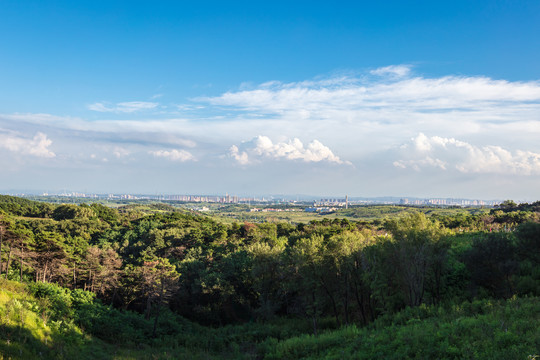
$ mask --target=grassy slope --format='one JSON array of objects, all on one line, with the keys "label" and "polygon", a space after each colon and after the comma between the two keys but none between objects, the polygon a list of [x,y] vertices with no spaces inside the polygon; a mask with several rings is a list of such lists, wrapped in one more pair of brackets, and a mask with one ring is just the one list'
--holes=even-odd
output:
[{"label": "grassy slope", "polygon": [[37,299],[29,294],[26,290],[25,285],[11,281],[2,280],[0,282],[0,359],[84,359],[110,359],[115,352],[114,348],[99,340],[84,334],[82,330],[72,323],[64,321],[53,321],[49,319],[49,305],[46,299]]},{"label": "grassy slope", "polygon": [[[79,359],[83,360],[100,359],[128,360],[135,359],[172,359],[170,352],[152,349],[117,347],[84,333],[82,329],[69,320],[54,321],[49,318],[51,311],[51,305],[48,299],[38,299],[29,294],[24,284],[1,279],[0,284],[0,359]],[[186,355],[186,353],[179,352],[178,354]]]},{"label": "grassy slope", "polygon": [[267,354],[265,359],[451,359],[540,359],[540,298],[523,298],[504,301],[485,300],[462,304],[448,309],[440,307],[422,307],[405,310],[395,315],[380,319],[367,328],[347,327],[315,336],[305,335],[288,339],[277,343],[274,349]]},{"label": "grassy slope", "polygon": [[177,338],[175,347],[170,342],[117,347],[86,334],[70,320],[54,321],[48,319],[51,303],[46,299],[37,299],[29,294],[24,285],[15,282],[0,280],[0,359],[140,359],[217,359],[255,358],[266,359],[370,359],[374,358],[395,359],[409,358],[426,359],[526,359],[540,352],[540,298],[513,299],[506,301],[481,300],[448,308],[423,306],[405,310],[392,316],[382,317],[369,327],[361,328],[350,326],[335,330],[328,330],[317,336],[301,334],[310,330],[308,326],[295,326],[301,323],[287,321],[271,324],[248,324],[217,329],[194,327],[172,336]]}]

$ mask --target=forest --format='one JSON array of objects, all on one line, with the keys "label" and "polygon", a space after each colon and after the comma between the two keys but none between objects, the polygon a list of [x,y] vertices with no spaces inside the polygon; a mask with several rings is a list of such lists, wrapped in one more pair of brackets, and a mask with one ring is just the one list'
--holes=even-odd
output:
[{"label": "forest", "polygon": [[56,204],[0,195],[0,359],[185,359],[370,359],[374,358],[459,359],[540,359],[540,202],[519,205],[509,200],[488,211],[475,213],[427,213],[414,210],[369,221],[325,218],[304,223],[268,222],[223,222],[215,218],[157,203],[152,211],[143,211],[132,205],[113,208],[98,204]]}]

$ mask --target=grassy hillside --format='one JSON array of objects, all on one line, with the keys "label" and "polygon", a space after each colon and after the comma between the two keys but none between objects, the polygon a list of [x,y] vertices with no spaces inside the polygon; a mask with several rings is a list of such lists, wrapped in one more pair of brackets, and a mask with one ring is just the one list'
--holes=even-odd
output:
[{"label": "grassy hillside", "polygon": [[347,326],[332,331],[331,320],[318,336],[311,335],[309,324],[283,320],[277,323],[260,324],[256,323],[218,328],[204,328],[180,319],[164,319],[162,327],[166,329],[156,340],[149,337],[148,330],[149,324],[138,314],[111,310],[91,299],[76,299],[72,292],[70,308],[65,302],[69,290],[56,287],[32,288],[16,282],[0,280],[0,359],[246,359],[407,359],[531,359],[540,354],[540,299],[536,297],[495,301],[491,300],[467,302],[449,307],[423,306],[406,309],[396,314],[381,317],[367,327]]},{"label": "grassy hillside", "polygon": [[48,299],[38,299],[31,295],[23,284],[4,280],[0,280],[1,289],[0,294],[0,358],[7,359],[68,359],[77,358],[81,359],[108,358],[104,351],[108,350],[105,344],[84,334],[82,330],[70,321],[55,321],[51,319],[52,308]]},{"label": "grassy hillside", "polygon": [[[55,285],[43,286],[36,284],[25,285],[17,282],[0,279],[0,359],[25,359],[109,359],[124,360],[137,359],[216,358],[212,356],[202,356],[197,350],[178,347],[166,347],[152,342],[141,329],[151,327],[141,316],[127,312],[121,312],[110,309],[93,300],[92,296],[84,298],[91,293],[81,291],[76,295],[68,289],[63,289]],[[82,297],[76,299],[77,295]]]},{"label": "grassy hillside", "polygon": [[266,354],[265,359],[459,359],[536,359],[540,357],[540,298],[515,298],[505,301],[482,301],[466,302],[450,308],[421,306],[417,308],[409,308],[392,316],[380,318],[373,324],[365,328],[351,326],[317,336],[305,335],[288,339],[277,343],[273,350]]}]

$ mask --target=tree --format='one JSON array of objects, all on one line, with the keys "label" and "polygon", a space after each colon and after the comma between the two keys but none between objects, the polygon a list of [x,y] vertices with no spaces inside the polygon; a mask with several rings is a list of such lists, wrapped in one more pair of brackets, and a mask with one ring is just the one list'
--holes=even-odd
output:
[{"label": "tree", "polygon": [[99,275],[100,283],[100,293],[103,294],[108,291],[114,291],[111,298],[111,302],[113,304],[120,281],[122,261],[117,252],[110,248],[104,249],[101,254],[101,271]]},{"label": "tree", "polygon": [[118,212],[114,209],[108,207],[97,203],[94,203],[90,205],[90,207],[96,216],[100,219],[109,223],[110,224],[116,224],[119,220],[119,216]]},{"label": "tree", "polygon": [[[1,252],[4,241],[8,244],[9,248],[5,272],[5,278],[8,278],[13,256],[17,257],[19,261],[19,278],[21,282],[23,278],[23,263],[26,263],[26,253],[27,241],[32,237],[32,233],[24,227],[8,219],[4,219],[0,226],[0,260],[1,258]],[[1,270],[2,261],[0,261],[0,268]]]},{"label": "tree", "polygon": [[[5,241],[6,241],[13,236],[9,230],[8,230],[12,225],[13,227],[13,220],[11,220],[1,209],[0,211],[0,277],[2,274],[3,265],[2,254],[4,242]],[[6,272],[7,274],[7,270],[6,268]]]},{"label": "tree", "polygon": [[147,299],[147,304],[146,317],[149,318],[152,310],[155,314],[152,335],[154,338],[156,335],[157,326],[162,306],[168,304],[175,291],[178,289],[178,279],[180,275],[176,271],[176,267],[170,264],[168,259],[158,258],[156,260],[150,261],[145,261],[141,269],[143,285],[143,291]]},{"label": "tree", "polygon": [[517,240],[517,250],[521,258],[528,259],[532,261],[536,266],[540,265],[540,223],[531,222],[527,222],[522,224],[518,227],[516,232]]},{"label": "tree", "polygon": [[[337,293],[337,298],[341,300],[340,312],[336,303],[334,312],[343,314],[344,323],[348,324],[351,320],[351,315],[355,299],[363,321],[367,323],[367,316],[366,311],[370,306],[366,292],[367,288],[362,278],[362,252],[365,247],[372,243],[373,239],[368,234],[355,231],[347,231],[341,234],[332,236],[325,244],[323,258],[323,266],[325,270],[326,288],[333,288],[335,293]],[[333,296],[329,299],[333,301]]]},{"label": "tree", "polygon": [[257,293],[259,306],[256,312],[259,317],[266,320],[271,318],[283,305],[285,294],[284,281],[286,277],[286,266],[284,256],[286,238],[280,238],[282,239],[273,246],[265,242],[255,243],[248,247],[248,252],[252,260],[251,272],[253,279],[253,288]]},{"label": "tree", "polygon": [[471,274],[471,277],[474,284],[482,287],[489,291],[490,295],[495,297],[510,298],[514,293],[514,288],[512,276],[516,273],[519,267],[516,258],[516,249],[512,242],[512,234],[504,233],[489,233],[474,239],[472,246],[464,255],[464,261]]},{"label": "tree", "polygon": [[[293,276],[289,285],[290,288],[297,291],[303,303],[303,309],[306,315],[311,318],[313,325],[313,330],[314,334],[318,334],[318,319],[323,312],[324,304],[324,288],[323,275],[325,271],[322,266],[322,249],[324,242],[324,237],[320,235],[312,235],[311,237],[298,240],[291,250],[290,255],[290,260],[294,268]],[[336,311],[335,300],[332,296],[333,306]],[[338,319],[338,314],[334,310],[334,314]],[[326,295],[330,292],[327,288]]]},{"label": "tree", "polygon": [[59,206],[53,211],[52,216],[54,219],[60,221],[60,220],[79,219],[87,219],[95,216],[95,212],[90,206],[83,204],[79,206],[70,204],[64,204]]},{"label": "tree", "polygon": [[393,220],[388,221],[385,226],[393,235],[394,260],[398,270],[397,274],[403,286],[406,304],[410,306],[419,306],[424,300],[427,281],[430,274],[437,276],[435,282],[440,282],[442,267],[447,249],[440,240],[449,232],[442,228],[437,221],[433,222],[426,217],[423,213],[412,213]]},{"label": "tree", "polygon": [[504,201],[498,205],[494,206],[506,212],[509,211],[517,210],[518,206],[513,200],[506,200]]},{"label": "tree", "polygon": [[58,281],[63,279],[69,271],[64,265],[67,258],[67,254],[64,248],[64,241],[60,234],[54,232],[44,231],[36,234],[32,248],[33,248],[32,256],[36,265],[35,281],[47,282],[53,279]]}]

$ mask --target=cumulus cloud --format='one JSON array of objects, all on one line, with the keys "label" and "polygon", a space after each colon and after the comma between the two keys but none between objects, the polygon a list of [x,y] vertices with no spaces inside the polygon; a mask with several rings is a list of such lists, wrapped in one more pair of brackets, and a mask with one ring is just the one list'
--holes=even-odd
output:
[{"label": "cumulus cloud", "polygon": [[239,146],[233,145],[229,150],[229,155],[239,163],[244,165],[258,161],[264,158],[273,159],[296,160],[307,162],[319,162],[323,161],[338,164],[351,163],[343,161],[331,151],[328,147],[324,145],[318,140],[314,140],[305,147],[303,143],[297,138],[284,142],[273,143],[269,137],[259,135],[251,140],[243,143]]},{"label": "cumulus cloud", "polygon": [[149,153],[156,157],[160,157],[165,158],[172,161],[186,162],[187,161],[194,161],[195,159],[193,155],[189,152],[184,150],[171,149],[173,150],[167,151],[169,150],[164,150],[150,151]]},{"label": "cumulus cloud", "polygon": [[[243,84],[236,89],[210,97],[192,99],[183,105],[168,105],[175,115],[157,114],[152,111],[126,113],[119,110],[145,107],[106,103],[95,104],[96,109],[104,110],[100,119],[61,117],[43,114],[16,114],[0,115],[0,127],[22,134],[34,134],[40,130],[54,139],[54,151],[58,154],[70,154],[71,158],[87,158],[93,152],[98,160],[106,155],[112,165],[121,152],[114,154],[115,145],[131,151],[130,158],[139,159],[128,166],[143,166],[147,158],[190,159],[190,154],[176,154],[170,149],[197,149],[197,160],[202,164],[213,164],[227,148],[230,160],[244,165],[272,160],[274,169],[286,169],[305,161],[337,164],[345,159],[353,162],[356,167],[339,167],[340,171],[348,172],[347,181],[381,187],[394,184],[396,172],[400,174],[400,185],[409,178],[408,186],[416,186],[420,194],[431,179],[424,174],[399,169],[432,170],[430,175],[439,176],[438,183],[454,189],[472,186],[462,180],[482,182],[493,174],[520,174],[507,181],[521,187],[534,182],[534,177],[525,174],[538,174],[538,155],[540,151],[540,82],[499,80],[483,76],[424,76],[417,67],[396,65],[367,71],[362,74],[313,79],[299,82],[272,81],[261,84]],[[306,141],[300,147],[294,139],[295,135]],[[263,172],[262,167],[252,167],[253,172]],[[404,142],[406,147],[391,151]],[[233,178],[235,174],[226,169],[225,173]],[[201,166],[194,176],[204,171]],[[155,110],[165,108],[156,104]],[[421,138],[418,133],[430,135]],[[152,114],[144,118],[139,114]]]},{"label": "cumulus cloud", "polygon": [[394,162],[394,166],[401,168],[412,168],[419,171],[424,168],[435,167],[445,171],[454,169],[462,173],[532,175],[540,174],[540,153],[520,150],[513,151],[497,146],[477,146],[452,138],[445,138],[437,136],[429,137],[421,133],[416,137],[411,139],[409,143],[403,145],[400,149],[403,158]]},{"label": "cumulus cloud", "polygon": [[319,80],[286,83],[274,81],[250,87],[246,85],[234,91],[230,91],[214,97],[199,98],[194,100],[209,104],[209,107],[227,114],[226,118],[217,122],[221,132],[232,134],[239,133],[239,128],[250,137],[262,133],[271,137],[302,132],[306,137],[318,139],[349,159],[355,159],[377,150],[387,149],[420,132],[444,134],[447,138],[458,138],[473,142],[487,139],[492,143],[514,150],[512,139],[518,137],[524,147],[537,150],[537,140],[540,135],[540,81],[515,81],[499,80],[481,76],[457,76],[427,77],[417,73],[411,73],[409,66],[397,65],[373,70],[369,73],[355,77],[345,76]]},{"label": "cumulus cloud", "polygon": [[150,110],[156,108],[159,104],[154,102],[136,101],[130,102],[122,102],[115,104],[111,105],[106,103],[100,102],[88,105],[88,109],[93,111],[102,112],[125,113],[132,113],[141,111],[146,110]]},{"label": "cumulus cloud", "polygon": [[122,158],[127,156],[130,155],[131,152],[123,147],[117,146],[113,149],[113,155],[118,158]]},{"label": "cumulus cloud", "polygon": [[240,152],[239,148],[235,145],[232,145],[229,150],[229,152],[230,156],[234,158],[236,161],[242,165],[245,165],[249,163],[249,156],[247,152],[245,151]]},{"label": "cumulus cloud", "polygon": [[57,155],[49,149],[52,142],[44,133],[39,132],[32,138],[27,138],[14,133],[6,133],[4,134],[0,133],[0,146],[10,151],[24,155],[28,155],[46,158],[52,158]]},{"label": "cumulus cloud", "polygon": [[[156,142],[150,146],[161,148],[186,148],[196,144],[215,150],[261,134],[274,138],[283,135],[303,134],[306,138],[317,139],[348,159],[356,159],[374,151],[387,149],[420,132],[442,134],[446,137],[464,139],[473,143],[483,138],[509,149],[514,149],[512,138],[519,137],[523,147],[538,150],[535,145],[540,134],[540,81],[508,81],[479,76],[456,76],[426,77],[417,72],[412,73],[409,65],[393,65],[372,70],[358,76],[343,76],[288,83],[272,81],[257,85],[241,85],[238,90],[226,92],[218,96],[192,99],[191,103],[178,106],[176,117],[181,114],[182,118],[113,119],[88,121],[84,119],[61,118],[36,114],[15,114],[4,116],[16,121],[31,121],[38,125],[55,126],[63,129],[80,130],[86,133],[107,133],[110,138],[141,143]],[[119,111],[119,104],[96,103],[96,110]],[[172,142],[174,138],[185,143]],[[125,109],[140,108],[132,106]]]}]

